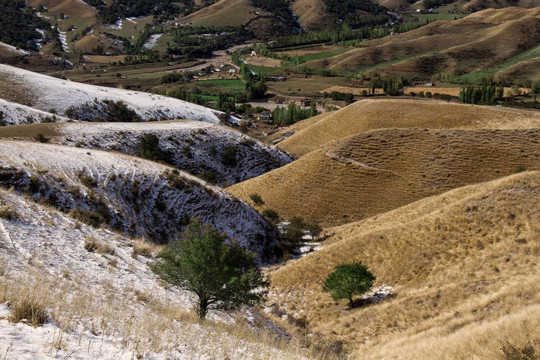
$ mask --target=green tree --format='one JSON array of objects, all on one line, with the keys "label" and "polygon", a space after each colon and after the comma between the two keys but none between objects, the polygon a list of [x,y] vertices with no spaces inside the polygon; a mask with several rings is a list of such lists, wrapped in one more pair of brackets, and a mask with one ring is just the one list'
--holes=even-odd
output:
[{"label": "green tree", "polygon": [[197,313],[201,321],[205,319],[207,312],[210,308],[228,310],[243,304],[250,305],[255,305],[263,301],[267,291],[262,289],[269,285],[263,278],[261,273],[256,266],[255,255],[246,251],[234,242],[230,244],[225,243],[225,237],[208,225],[202,225],[199,220],[195,220],[188,226],[181,239],[168,245],[159,255],[160,260],[151,265],[151,269],[165,281],[180,288],[194,292],[198,296],[197,307]]},{"label": "green tree", "polygon": [[325,292],[329,292],[334,300],[348,299],[352,309],[354,307],[353,296],[363,294],[370,290],[375,280],[375,276],[370,271],[367,266],[359,262],[358,263],[354,263],[337,266],[333,272],[327,277],[323,285],[323,289]]}]

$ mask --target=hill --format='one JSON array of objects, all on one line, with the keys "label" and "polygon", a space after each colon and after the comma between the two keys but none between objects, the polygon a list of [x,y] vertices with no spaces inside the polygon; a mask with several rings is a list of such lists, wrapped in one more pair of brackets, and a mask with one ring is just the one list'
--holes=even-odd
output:
[{"label": "hill", "polygon": [[36,201],[47,204],[69,214],[76,219],[97,227],[103,226],[133,236],[143,237],[159,243],[165,243],[175,240],[192,218],[199,218],[260,256],[263,261],[271,261],[275,254],[276,230],[253,209],[217,188],[208,185],[198,178],[157,163],[114,153],[44,144],[9,141],[1,141],[0,152],[0,186],[8,189],[13,187],[18,193],[24,194]]},{"label": "hill", "polygon": [[52,112],[69,116],[85,117],[90,121],[95,120],[99,117],[104,120],[103,116],[120,109],[120,114],[125,115],[126,111],[117,106],[110,107],[110,101],[122,103],[134,112],[133,116],[143,120],[184,118],[184,119],[205,121],[213,123],[220,123],[219,117],[220,112],[184,101],[159,95],[84,84],[56,78],[0,64],[0,77],[4,85],[0,89],[0,98],[9,101],[27,105],[43,111]]},{"label": "hill", "polygon": [[51,143],[81,148],[114,151],[136,156],[140,155],[175,166],[179,169],[202,177],[207,181],[221,186],[225,184],[229,185],[255,177],[290,163],[293,159],[290,155],[272,146],[266,145],[228,127],[215,125],[198,121],[165,121],[161,122],[115,123],[84,123],[40,124],[0,128],[0,137],[7,138],[39,141],[45,139]]},{"label": "hill", "polygon": [[251,20],[259,16],[255,13],[259,10],[250,5],[249,0],[242,0],[238,1],[232,0],[219,0],[210,5],[199,10],[181,19],[182,24],[189,24],[197,26],[235,26],[247,24]]},{"label": "hill", "polygon": [[290,164],[259,177],[226,188],[229,192],[247,201],[252,193],[258,193],[266,203],[265,207],[275,210],[281,216],[289,219],[295,216],[318,222],[325,226],[345,224],[386,212],[409,203],[459,187],[507,176],[523,170],[540,170],[540,130],[440,130],[418,129],[386,129],[364,132],[327,145],[302,157]]},{"label": "hill", "polygon": [[62,13],[67,16],[86,20],[91,20],[95,21],[95,19],[97,12],[95,8],[87,3],[81,0],[28,0],[27,3],[34,8],[38,10],[40,6],[44,6],[48,12],[55,13]]},{"label": "hill", "polygon": [[[49,206],[37,204],[28,198],[0,188],[0,348],[5,359],[73,358],[87,360],[108,358],[127,359],[135,357],[163,360],[172,358],[182,360],[210,358],[249,359],[311,359],[310,353],[294,341],[281,342],[267,336],[246,319],[251,315],[250,309],[236,313],[236,319],[226,313],[212,311],[204,325],[199,324],[191,311],[193,296],[174,287],[164,287],[156,275],[151,272],[147,264],[154,261],[158,248],[144,242],[83,224]],[[31,319],[20,319],[19,314],[27,306],[42,314],[43,326],[32,326]]]},{"label": "hill", "polygon": [[[300,319],[307,333],[318,333],[354,351],[353,358],[420,359],[446,358],[461,359],[472,358],[508,359],[501,349],[520,351],[530,347],[538,349],[540,342],[536,329],[539,325],[540,314],[538,284],[540,268],[536,259],[539,250],[540,218],[540,172],[526,172],[490,182],[457,189],[360,222],[332,229],[332,243],[321,250],[274,271],[270,276],[274,287],[272,299],[280,315],[288,311],[290,318]],[[321,291],[321,283],[336,265],[360,260],[369,266],[377,278],[377,290],[351,310]]]},{"label": "hill", "polygon": [[[404,76],[409,79],[429,79],[438,74],[455,77],[466,74],[489,75],[502,78],[508,68],[517,66],[521,63],[534,59],[540,42],[540,12],[539,8],[527,9],[513,7],[501,9],[488,9],[455,21],[438,21],[415,30],[374,41],[369,47],[357,48],[332,58],[313,61],[304,65],[310,67],[342,71],[373,74],[377,73],[387,76]],[[520,78],[536,81],[538,69],[534,72],[523,74]]]},{"label": "hill", "polygon": [[[286,131],[295,131],[293,135],[280,142],[277,146],[298,157],[302,156],[329,142],[374,129],[419,127],[419,128],[442,129],[449,128],[472,129],[486,128],[491,129],[517,129],[540,128],[540,113],[534,111],[506,108],[482,106],[475,106],[437,101],[400,99],[365,99],[352,104],[325,117],[314,124],[307,126],[300,122]],[[312,120],[307,119],[305,124],[311,124]]]},{"label": "hill", "polygon": [[34,123],[49,122],[65,122],[70,120],[68,118],[44,111],[34,109],[34,108],[0,99],[0,126]]}]

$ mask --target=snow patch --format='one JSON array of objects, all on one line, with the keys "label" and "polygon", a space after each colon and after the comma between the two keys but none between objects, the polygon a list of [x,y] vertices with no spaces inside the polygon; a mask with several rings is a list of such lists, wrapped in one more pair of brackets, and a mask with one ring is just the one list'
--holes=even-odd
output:
[{"label": "snow patch", "polygon": [[153,48],[154,47],[161,36],[163,36],[163,33],[158,33],[160,34],[154,34],[150,36],[150,37],[143,45],[144,48],[149,50]]}]

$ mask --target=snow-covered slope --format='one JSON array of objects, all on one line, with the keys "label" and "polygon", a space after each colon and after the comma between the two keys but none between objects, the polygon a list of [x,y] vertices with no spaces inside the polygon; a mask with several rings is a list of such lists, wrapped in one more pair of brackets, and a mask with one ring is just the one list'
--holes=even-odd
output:
[{"label": "snow-covered slope", "polygon": [[[244,336],[211,323],[199,325],[191,314],[192,296],[175,288],[164,288],[147,266],[148,258],[140,255],[133,257],[134,241],[107,230],[94,228],[77,222],[65,214],[12,192],[0,189],[0,256],[0,353],[3,359],[16,360],[55,359],[160,359],[307,359],[306,352],[295,346],[277,348],[273,344]],[[24,301],[28,301],[46,310],[47,320],[43,326],[33,327],[22,322],[8,323],[16,305]],[[231,322],[231,316],[211,311],[210,320]],[[104,251],[89,251],[88,241],[103,245]]]},{"label": "snow-covered slope", "polygon": [[8,125],[12,125],[47,122],[62,122],[69,121],[69,119],[63,116],[61,116],[44,111],[34,109],[34,108],[0,99],[0,126]]},{"label": "snow-covered slope", "polygon": [[31,98],[32,107],[40,110],[47,111],[54,108],[59,114],[63,114],[71,107],[76,109],[82,106],[90,104],[95,100],[100,101],[106,100],[121,101],[138,114],[142,120],[157,119],[155,120],[181,118],[186,119],[204,121],[216,124],[220,122],[218,117],[220,112],[184,101],[159,95],[134,91],[90,85],[55,78],[6,65],[0,64],[0,78],[4,87],[10,87],[10,91],[3,95],[5,100],[16,101],[21,97],[16,91],[24,92],[24,98]]},{"label": "snow-covered slope", "polygon": [[165,243],[176,239],[191,219],[197,216],[204,223],[208,223],[232,239],[236,239],[240,245],[258,254],[263,261],[273,261],[277,253],[276,247],[277,231],[259,213],[245,203],[227,194],[216,187],[212,187],[195,177],[160,164],[116,153],[74,148],[48,144],[0,141],[0,186],[7,188],[14,187],[16,191],[27,194],[37,201],[49,204],[65,212],[69,212],[76,219],[97,226],[104,226],[134,236],[140,236],[161,243]]},{"label": "snow-covered slope", "polygon": [[[138,155],[140,137],[147,134],[154,134],[159,140],[159,147],[168,154],[168,162],[183,170],[196,175],[206,171],[211,176],[215,176],[216,183],[220,185],[229,185],[255,177],[292,162],[293,158],[288,154],[272,146],[268,146],[236,131],[226,127],[195,121],[168,121],[166,122],[140,123],[66,123],[55,127],[55,131],[63,135],[55,137],[50,141],[58,144],[104,150],[113,150],[132,155]],[[227,149],[234,154],[235,162],[223,161],[223,154]]]}]

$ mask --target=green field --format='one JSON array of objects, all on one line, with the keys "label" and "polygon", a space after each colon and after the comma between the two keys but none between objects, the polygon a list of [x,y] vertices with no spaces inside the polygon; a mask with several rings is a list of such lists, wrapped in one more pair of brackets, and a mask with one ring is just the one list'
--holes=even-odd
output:
[{"label": "green field", "polygon": [[217,79],[213,80],[202,80],[198,82],[198,84],[211,86],[213,87],[234,90],[245,90],[245,81],[241,80],[231,79],[222,79],[224,80],[218,79],[220,80]]}]

